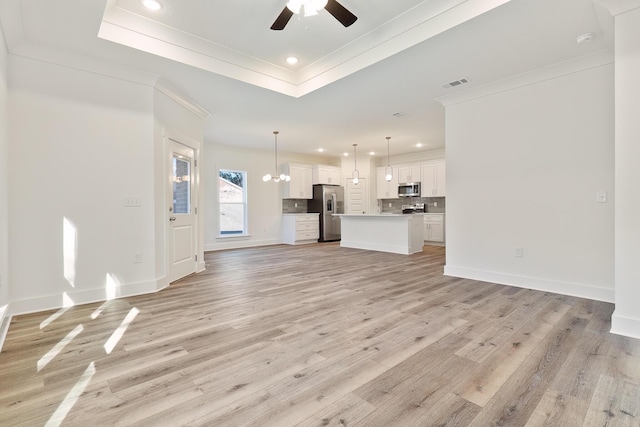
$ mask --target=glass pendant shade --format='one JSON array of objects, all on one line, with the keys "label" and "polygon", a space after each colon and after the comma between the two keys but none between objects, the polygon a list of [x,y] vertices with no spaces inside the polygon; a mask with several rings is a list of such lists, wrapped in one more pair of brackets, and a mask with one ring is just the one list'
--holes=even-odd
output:
[{"label": "glass pendant shade", "polygon": [[390,166],[386,166],[388,167],[385,170],[385,178],[387,182],[388,182],[392,181],[393,177],[392,169]]},{"label": "glass pendant shade", "polygon": [[359,173],[357,169],[356,156],[356,150],[357,144],[353,144],[354,150],[354,169],[352,173],[352,178],[353,184],[358,184],[359,182]]},{"label": "glass pendant shade", "polygon": [[275,140],[275,173],[276,174],[272,175],[268,173],[263,176],[263,181],[266,182],[272,181],[277,183],[283,181],[289,182],[291,178],[289,175],[282,173],[278,175],[277,168],[278,170],[277,153],[277,136],[279,133],[279,131],[273,131],[274,136]]},{"label": "glass pendant shade", "polygon": [[304,16],[310,16],[317,15],[318,11],[324,8],[329,0],[291,0],[285,5],[289,10],[295,14],[300,14],[302,9],[304,9]]},{"label": "glass pendant shade", "polygon": [[387,182],[388,182],[392,181],[393,177],[393,170],[391,166],[390,165],[390,160],[389,147],[390,137],[386,137],[387,141],[388,155],[388,162],[387,166],[385,170],[385,178]]}]

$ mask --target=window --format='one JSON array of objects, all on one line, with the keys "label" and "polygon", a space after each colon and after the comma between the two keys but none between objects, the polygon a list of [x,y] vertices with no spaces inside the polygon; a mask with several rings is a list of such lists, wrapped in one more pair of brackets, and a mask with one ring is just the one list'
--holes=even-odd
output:
[{"label": "window", "polygon": [[230,236],[247,235],[247,221],[246,171],[222,170],[219,171],[219,182],[218,186],[219,192],[219,204],[220,214],[219,218],[220,236]]},{"label": "window", "polygon": [[191,187],[190,185],[191,167],[190,159],[174,152],[173,157],[173,214],[191,214]]}]

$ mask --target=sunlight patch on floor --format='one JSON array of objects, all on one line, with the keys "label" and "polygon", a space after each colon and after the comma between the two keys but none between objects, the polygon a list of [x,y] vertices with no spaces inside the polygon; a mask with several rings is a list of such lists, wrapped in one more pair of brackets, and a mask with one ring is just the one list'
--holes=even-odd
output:
[{"label": "sunlight patch on floor", "polygon": [[78,325],[42,357],[38,360],[37,365],[37,372],[39,372],[52,360],[63,350],[66,345],[74,339],[77,335],[81,333],[84,329],[83,325]]},{"label": "sunlight patch on floor", "polygon": [[75,305],[74,301],[68,296],[66,292],[63,292],[62,299],[62,308],[40,323],[40,330],[45,328],[54,321],[64,314],[67,310]]},{"label": "sunlight patch on floor", "polygon": [[100,315],[104,310],[107,306],[109,301],[105,301],[103,304],[91,313],[90,318],[93,320],[100,316]]},{"label": "sunlight patch on floor", "polygon": [[81,377],[55,411],[45,425],[45,427],[55,427],[60,426],[78,399],[82,394],[88,385],[91,379],[96,372],[95,363],[91,362],[84,372]]},{"label": "sunlight patch on floor", "polygon": [[128,327],[135,318],[140,311],[134,306],[129,312],[125,318],[107,341],[104,346],[104,348],[107,354],[110,354],[113,350],[126,331]]}]

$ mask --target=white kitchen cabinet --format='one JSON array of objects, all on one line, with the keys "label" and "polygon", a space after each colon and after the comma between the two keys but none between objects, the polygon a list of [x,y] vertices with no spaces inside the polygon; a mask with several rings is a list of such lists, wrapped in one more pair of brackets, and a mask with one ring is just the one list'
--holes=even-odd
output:
[{"label": "white kitchen cabinet", "polygon": [[312,173],[312,169],[311,165],[289,163],[282,166],[282,170],[290,176],[291,180],[283,184],[283,198],[290,199],[313,199]]},{"label": "white kitchen cabinet", "polygon": [[434,213],[425,213],[424,216],[424,242],[434,242],[444,244],[444,214]]},{"label": "white kitchen cabinet", "polygon": [[446,177],[445,161],[442,160],[423,164],[421,168],[421,197],[445,197]]},{"label": "white kitchen cabinet", "polygon": [[318,184],[341,185],[341,168],[332,166],[322,165],[314,165],[313,168],[313,180],[312,178],[313,185]]},{"label": "white kitchen cabinet", "polygon": [[295,245],[300,244],[317,243],[319,238],[319,213],[308,213],[304,214],[283,214],[283,243]]},{"label": "white kitchen cabinet", "polygon": [[394,199],[398,198],[398,176],[397,169],[393,168],[393,179],[389,182],[386,181],[386,167],[377,167],[376,171],[377,181],[377,199]]},{"label": "white kitchen cabinet", "polygon": [[421,178],[421,168],[420,164],[408,164],[406,165],[402,165],[398,166],[398,183],[407,183],[420,182]]}]

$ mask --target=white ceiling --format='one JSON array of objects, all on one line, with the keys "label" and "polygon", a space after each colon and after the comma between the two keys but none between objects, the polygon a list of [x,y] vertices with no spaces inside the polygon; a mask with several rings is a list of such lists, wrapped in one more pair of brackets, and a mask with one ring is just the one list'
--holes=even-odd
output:
[{"label": "white ceiling", "polygon": [[[284,151],[312,154],[323,147],[327,156],[339,156],[357,142],[359,150],[386,155],[386,136],[391,136],[391,155],[444,147],[444,110],[436,98],[607,49],[609,22],[600,6],[589,0],[338,0],[359,19],[346,29],[325,10],[315,17],[293,17],[283,32],[268,29],[288,0],[161,0],[165,8],[155,13],[145,10],[138,0],[63,0],[2,0],[0,18],[10,53],[63,62],[75,56],[159,75],[210,113],[206,121],[205,140],[222,144],[272,149],[274,130],[279,130],[279,147]],[[464,77],[471,82],[461,87],[445,89],[444,84]],[[596,37],[589,43],[576,44],[577,35],[593,32]],[[293,67],[284,61],[291,54],[301,60]]]}]

